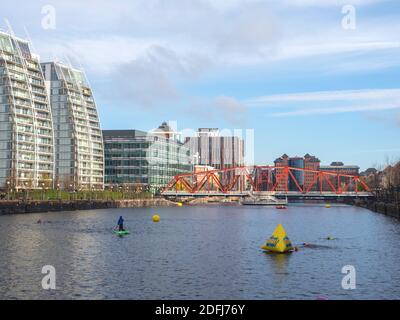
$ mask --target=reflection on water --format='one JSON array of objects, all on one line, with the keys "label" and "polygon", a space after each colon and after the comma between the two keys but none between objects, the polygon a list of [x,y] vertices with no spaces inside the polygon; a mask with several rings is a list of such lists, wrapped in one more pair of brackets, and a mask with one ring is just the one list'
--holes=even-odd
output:
[{"label": "reflection on water", "polygon": [[[191,207],[119,209],[0,216],[0,299],[64,299],[119,299],[123,298],[138,299],[315,299],[319,297],[330,299],[376,299],[400,297],[400,246],[394,245],[400,241],[400,226],[398,221],[363,209],[345,206],[333,206],[329,209],[319,206],[306,206],[296,205],[283,212],[274,208],[229,206],[203,206]],[[282,224],[293,244],[299,247],[299,251],[288,254],[273,254],[265,252],[259,248],[272,233],[278,223]],[[341,289],[342,267],[349,264],[355,266],[357,273],[357,290],[348,291]],[[41,288],[42,266],[51,264],[56,268],[57,291],[46,291]],[[120,214],[124,216],[126,227],[132,232],[128,237],[117,237],[111,232]],[[150,219],[155,212],[161,216],[161,221],[156,224]],[[38,225],[38,219],[46,222]],[[335,240],[327,240],[330,235]]]},{"label": "reflection on water", "polygon": [[286,275],[288,274],[288,267],[289,261],[291,257],[294,252],[286,253],[284,254],[276,253],[264,252],[267,257],[267,262],[270,266],[270,268],[269,268],[272,272],[272,274],[277,275],[277,274]]}]

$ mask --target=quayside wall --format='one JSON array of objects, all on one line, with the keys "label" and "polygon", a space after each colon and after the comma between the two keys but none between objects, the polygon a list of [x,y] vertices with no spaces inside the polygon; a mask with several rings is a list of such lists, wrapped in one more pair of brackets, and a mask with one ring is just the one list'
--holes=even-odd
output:
[{"label": "quayside wall", "polygon": [[365,208],[375,212],[399,219],[400,219],[400,206],[395,204],[396,203],[388,203],[375,200],[355,200],[353,204],[357,206]]},{"label": "quayside wall", "polygon": [[86,210],[96,209],[119,208],[152,207],[150,206],[174,206],[177,204],[163,198],[152,198],[150,199],[117,200],[82,200],[60,201],[55,200],[51,201],[23,201],[19,200],[11,201],[0,201],[0,215],[9,214],[36,213],[45,212],[63,211]]}]

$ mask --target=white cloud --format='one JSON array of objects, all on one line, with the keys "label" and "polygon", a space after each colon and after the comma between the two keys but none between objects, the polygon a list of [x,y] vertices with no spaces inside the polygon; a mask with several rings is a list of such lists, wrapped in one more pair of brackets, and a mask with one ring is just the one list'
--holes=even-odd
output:
[{"label": "white cloud", "polygon": [[331,91],[327,91],[307,92],[299,93],[281,94],[265,96],[250,98],[245,101],[246,104],[252,106],[267,106],[273,104],[278,104],[290,102],[294,103],[305,102],[337,101],[352,101],[384,99],[400,99],[400,89],[364,89],[362,90],[353,90]]},{"label": "white cloud", "polygon": [[208,62],[194,53],[183,56],[178,56],[174,50],[156,45],[149,48],[135,59],[117,66],[114,71],[109,74],[111,91],[107,94],[110,99],[140,106],[149,107],[159,103],[164,104],[171,101],[175,101],[181,97],[174,80],[176,78],[191,78],[197,76]]},{"label": "white cloud", "polygon": [[370,111],[378,111],[389,110],[400,109],[400,102],[393,104],[377,104],[355,105],[341,106],[337,107],[317,108],[310,108],[302,109],[294,111],[283,112],[273,113],[272,116],[277,117],[297,116],[314,115],[330,114],[345,113],[357,112]]},{"label": "white cloud", "polygon": [[[318,7],[341,6],[347,5],[362,6],[374,4],[381,3],[388,0],[279,0],[279,3],[282,5],[298,7]],[[265,0],[208,0],[212,5],[219,9],[224,10],[230,9],[241,5],[246,4],[257,2],[265,2]],[[270,0],[270,4],[271,3],[277,0]]]},{"label": "white cloud", "polygon": [[284,4],[289,6],[308,7],[310,6],[315,7],[342,6],[347,5],[361,6],[373,4],[377,3],[381,3],[388,0],[281,0]]},{"label": "white cloud", "polygon": [[[342,4],[367,5],[380,2],[376,0],[289,0],[275,1],[241,0],[205,0],[181,1],[177,0],[115,1],[97,0],[83,1],[78,5],[71,1],[61,0],[54,3],[57,14],[57,28],[54,32],[35,30],[31,33],[35,46],[46,60],[68,56],[72,62],[83,66],[89,73],[118,83],[122,73],[129,84],[127,91],[129,98],[135,100],[132,95],[141,93],[138,101],[153,101],[143,97],[148,90],[148,96],[159,96],[154,92],[159,88],[161,97],[176,97],[180,95],[178,81],[223,70],[245,70],[249,66],[260,70],[280,64],[288,68],[292,65],[301,72],[329,73],[333,72],[348,73],[362,70],[379,69],[400,65],[400,42],[398,38],[400,23],[398,17],[390,18],[384,16],[372,19],[367,14],[359,22],[356,30],[349,32],[341,28],[341,11],[335,8],[327,10],[318,7],[323,6],[334,6]],[[40,4],[29,3],[26,11],[33,13],[29,16],[32,21],[21,18],[20,23],[40,26]],[[303,62],[314,63],[313,70],[305,70]],[[307,12],[305,17],[298,14],[302,9],[298,7],[305,7]],[[117,91],[113,95],[118,99],[121,93]],[[22,6],[25,2],[15,0]],[[18,23],[15,17],[11,22]]]},{"label": "white cloud", "polygon": [[[390,19],[384,18],[374,21],[366,17],[353,32],[348,32],[341,29],[341,14],[339,10],[335,18],[325,12],[319,17],[319,9],[313,9],[312,14],[307,16],[306,20],[296,16],[296,10],[284,10],[284,6],[278,3],[253,0],[239,0],[229,1],[215,0],[171,1],[149,0],[129,3],[118,1],[101,1],[97,6],[95,1],[84,1],[78,7],[70,1],[58,1],[55,5],[59,21],[57,29],[54,33],[37,32],[32,36],[42,56],[72,54],[80,58],[83,66],[106,73],[117,65],[130,62],[154,45],[173,49],[180,56],[184,56],[189,52],[196,52],[206,59],[213,60],[217,66],[240,68],[244,66],[268,66],[280,61],[347,54],[345,61],[361,61],[348,55],[352,53],[376,53],[383,50],[391,50],[397,57],[400,46],[400,42],[397,36],[400,32],[400,24],[398,18]],[[288,0],[285,4],[312,6],[320,4],[331,5],[342,1],[322,0],[304,0],[300,1]],[[358,5],[369,4],[376,1],[360,1],[349,1]],[[331,70],[338,69],[332,63]],[[367,62],[359,68],[368,67]],[[379,68],[379,64],[374,63],[374,68]],[[344,68],[339,68],[344,72],[348,71]],[[400,62],[392,59],[396,64]]]},{"label": "white cloud", "polygon": [[346,39],[342,37],[340,42],[339,39],[332,39],[333,41],[326,43],[321,42],[319,43],[304,43],[301,45],[293,45],[289,43],[278,48],[276,59],[281,60],[313,56],[326,55],[331,55],[356,52],[367,52],[376,50],[391,49],[400,49],[400,41],[364,41],[354,42],[350,39]]},{"label": "white cloud", "polygon": [[[317,115],[356,112],[379,111],[400,109],[400,89],[366,89],[362,90],[323,91],[273,95],[250,98],[242,102],[246,105],[252,107],[264,108],[269,116],[280,117],[294,116]],[[277,113],[277,109],[283,110]]]},{"label": "white cloud", "polygon": [[244,113],[246,110],[246,106],[237,100],[232,97],[226,96],[220,96],[215,99],[215,104],[216,108],[221,109],[222,112],[224,117],[226,118],[228,122],[233,123],[239,123],[244,120]]}]

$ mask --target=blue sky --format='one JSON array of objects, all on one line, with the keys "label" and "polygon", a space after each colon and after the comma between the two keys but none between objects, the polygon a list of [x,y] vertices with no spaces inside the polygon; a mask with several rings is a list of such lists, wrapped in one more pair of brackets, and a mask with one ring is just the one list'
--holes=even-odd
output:
[{"label": "blue sky", "polygon": [[[15,0],[0,3],[1,18],[9,21],[17,36],[31,39],[35,50],[43,61],[56,59],[66,61],[84,69],[93,88],[103,129],[133,128],[148,130],[157,126],[163,121],[177,121],[178,129],[205,127],[217,127],[231,129],[254,129],[255,149],[255,162],[259,164],[270,163],[283,153],[294,155],[315,154],[325,164],[338,160],[365,168],[400,159],[400,1],[380,0],[270,0],[181,0],[112,1],[100,0],[68,1],[28,1]],[[345,29],[342,25],[342,6],[351,4],[355,8],[356,20],[355,29]],[[54,9],[55,28],[43,28],[43,20],[49,15],[48,6]],[[2,29],[6,29],[6,23],[1,22]]]}]

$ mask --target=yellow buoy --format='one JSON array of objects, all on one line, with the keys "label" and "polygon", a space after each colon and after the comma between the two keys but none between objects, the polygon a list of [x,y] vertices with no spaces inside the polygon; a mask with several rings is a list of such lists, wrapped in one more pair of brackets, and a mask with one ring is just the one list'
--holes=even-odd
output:
[{"label": "yellow buoy", "polygon": [[326,208],[330,208],[332,206],[330,204],[326,204],[325,206]]},{"label": "yellow buoy", "polygon": [[178,201],[177,206],[181,206],[179,207],[183,206],[183,203],[179,202]]},{"label": "yellow buoy", "polygon": [[154,222],[159,222],[160,220],[160,216],[158,215],[153,215],[152,220]]},{"label": "yellow buoy", "polygon": [[291,242],[286,234],[286,232],[281,224],[278,224],[278,225],[272,235],[261,248],[269,251],[281,253],[292,251],[294,249],[291,243]]}]

